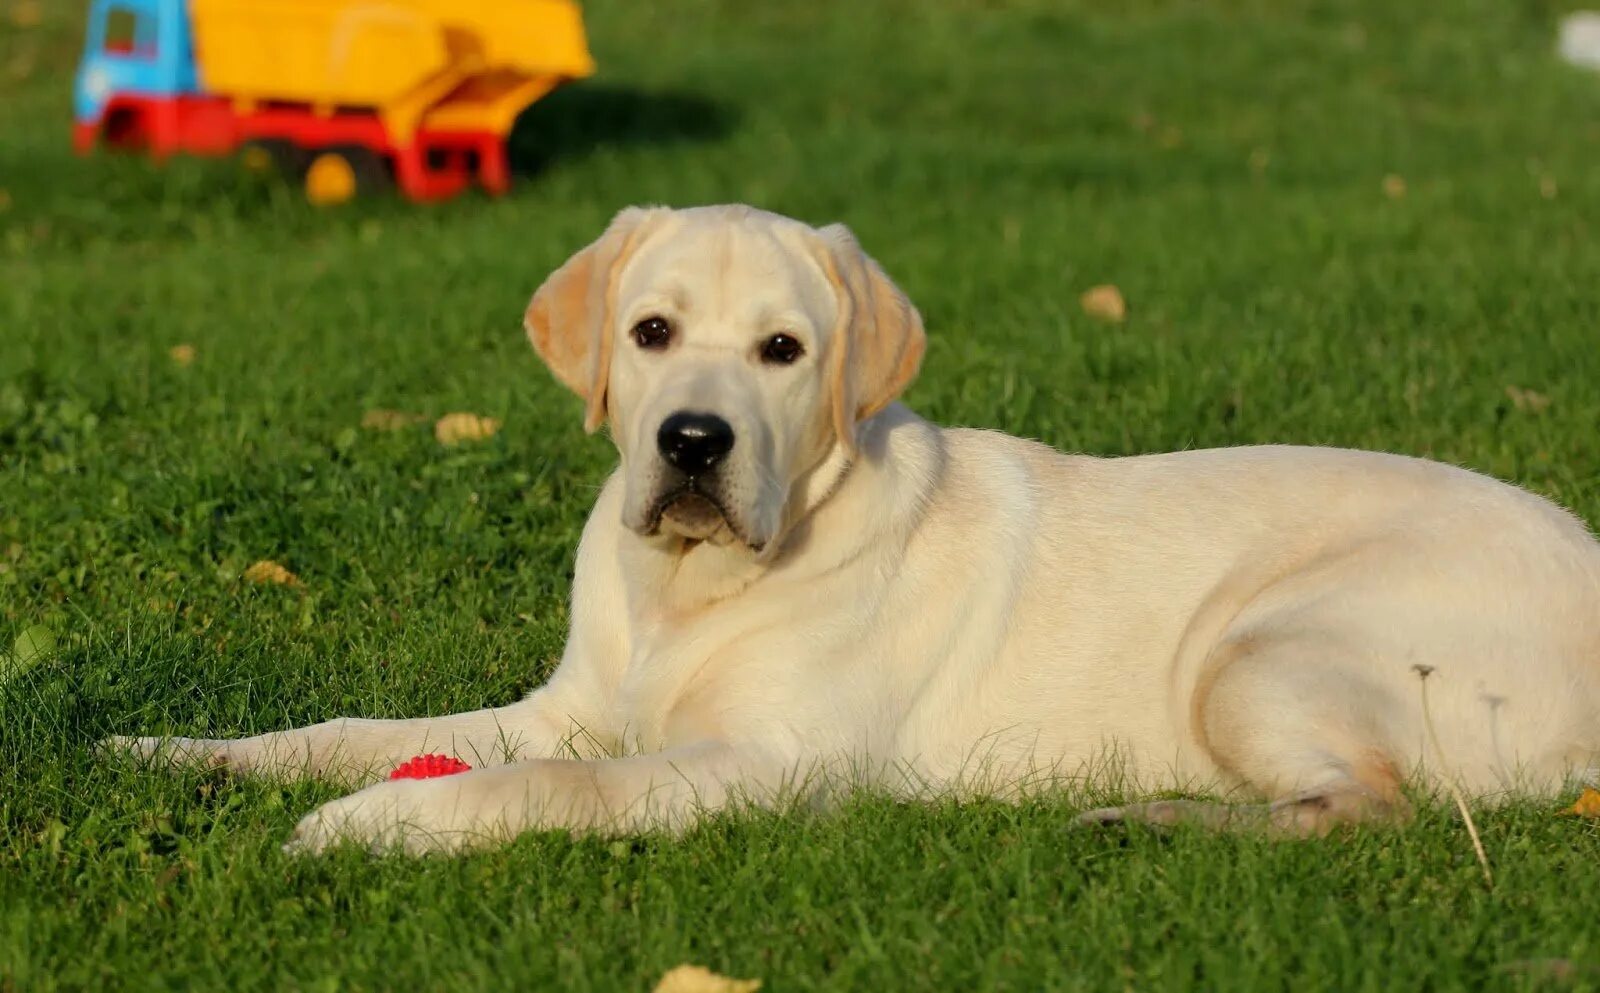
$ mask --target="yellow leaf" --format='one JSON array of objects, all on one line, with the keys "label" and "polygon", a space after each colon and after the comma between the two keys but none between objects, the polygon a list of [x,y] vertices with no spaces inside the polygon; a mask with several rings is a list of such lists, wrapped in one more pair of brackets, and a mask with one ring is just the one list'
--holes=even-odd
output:
[{"label": "yellow leaf", "polygon": [[1098,319],[1114,323],[1121,323],[1126,318],[1127,310],[1125,299],[1118,288],[1110,283],[1091,287],[1080,296],[1080,304],[1085,313]]},{"label": "yellow leaf", "polygon": [[19,28],[27,28],[36,26],[42,22],[42,7],[38,0],[19,0],[11,5],[10,18],[13,24]]},{"label": "yellow leaf", "polygon": [[1573,806],[1562,811],[1563,814],[1595,818],[1600,818],[1600,791],[1592,787],[1585,787]]},{"label": "yellow leaf", "polygon": [[1396,200],[1403,198],[1407,192],[1407,182],[1402,176],[1395,174],[1390,174],[1383,177],[1382,186],[1383,192],[1388,198]]},{"label": "yellow leaf", "polygon": [[41,659],[54,653],[57,648],[57,640],[51,629],[43,625],[33,625],[23,630],[16,638],[13,644],[10,661],[17,669],[31,666]]},{"label": "yellow leaf", "polygon": [[1535,413],[1540,413],[1549,407],[1551,402],[1549,397],[1530,389],[1526,389],[1513,385],[1508,385],[1505,389],[1507,395],[1512,401],[1517,410]]},{"label": "yellow leaf", "polygon": [[185,343],[173,346],[167,352],[172,362],[181,367],[186,367],[192,364],[195,360],[197,353],[193,345]]},{"label": "yellow leaf", "polygon": [[9,75],[16,80],[25,80],[32,76],[36,68],[36,60],[34,54],[31,50],[23,50],[15,54],[8,62],[6,67]]},{"label": "yellow leaf", "polygon": [[251,565],[242,573],[242,577],[250,583],[292,586],[301,586],[301,579],[279,563],[269,560],[262,560]]},{"label": "yellow leaf", "polygon": [[383,431],[398,431],[427,419],[425,416],[396,410],[382,409],[373,409],[364,413],[361,422],[361,427],[368,430]]},{"label": "yellow leaf", "polygon": [[762,987],[762,980],[739,980],[718,975],[703,967],[685,964],[671,969],[663,976],[654,989],[654,993],[754,993]]},{"label": "yellow leaf", "polygon": [[447,446],[452,446],[471,441],[480,441],[491,437],[500,429],[501,421],[469,413],[451,413],[440,418],[435,425],[435,436],[440,443]]}]

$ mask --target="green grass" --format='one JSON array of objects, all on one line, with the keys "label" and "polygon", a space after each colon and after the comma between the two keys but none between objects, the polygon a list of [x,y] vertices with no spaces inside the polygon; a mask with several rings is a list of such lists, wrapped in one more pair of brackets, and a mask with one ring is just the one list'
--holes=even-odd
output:
[{"label": "green grass", "polygon": [[[43,25],[0,34],[0,387],[0,647],[47,632],[59,647],[0,678],[0,989],[643,989],[683,960],[767,980],[769,990],[1600,989],[1600,829],[1533,803],[1479,815],[1497,885],[1486,889],[1460,826],[1442,813],[1312,844],[1142,832],[1070,833],[1070,802],[905,806],[865,797],[829,814],[725,816],[681,839],[619,843],[545,835],[460,860],[284,859],[276,845],[332,789],[148,775],[94,761],[90,743],[111,732],[246,734],[344,715],[410,716],[505,703],[539,683],[560,648],[575,538],[614,452],[579,430],[579,408],[536,363],[518,328],[521,306],[542,277],[625,203],[745,200],[818,222],[845,219],[923,308],[933,341],[912,405],[941,422],[991,426],[1102,455],[1271,441],[1360,446],[1433,456],[1507,477],[1600,519],[1600,83],[1551,57],[1558,6],[1533,0],[1172,2],[592,2],[587,12],[602,75],[537,107],[517,136],[519,160],[539,167],[510,198],[420,209],[387,200],[321,213],[223,163],[72,158],[65,145],[78,3],[48,0]],[[374,407],[503,417],[505,429],[489,444],[445,452],[423,427],[386,435],[356,427]],[[1082,317],[1077,293],[1101,281],[1122,286],[1132,315],[1118,327]],[[246,587],[238,570],[270,557],[305,578],[300,590]],[[1544,410],[1513,403],[1507,386],[1542,394]],[[185,369],[166,353],[183,342],[198,354]],[[1387,174],[1405,177],[1405,197],[1384,195]]]}]

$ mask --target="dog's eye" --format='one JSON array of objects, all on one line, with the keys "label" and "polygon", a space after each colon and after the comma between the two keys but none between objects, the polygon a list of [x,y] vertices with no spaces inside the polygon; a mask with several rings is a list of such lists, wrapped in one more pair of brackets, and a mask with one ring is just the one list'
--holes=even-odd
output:
[{"label": "dog's eye", "polygon": [[804,348],[798,340],[786,334],[775,334],[762,343],[760,355],[763,361],[771,364],[788,365],[796,361],[804,352]]},{"label": "dog's eye", "polygon": [[665,348],[671,340],[671,326],[665,319],[658,317],[649,317],[636,324],[631,331],[638,346],[643,349],[656,350]]}]

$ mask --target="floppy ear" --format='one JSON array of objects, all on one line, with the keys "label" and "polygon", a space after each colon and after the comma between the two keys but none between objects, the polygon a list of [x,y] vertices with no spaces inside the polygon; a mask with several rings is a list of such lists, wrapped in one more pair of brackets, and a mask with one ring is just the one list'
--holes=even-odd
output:
[{"label": "floppy ear", "polygon": [[855,426],[893,402],[916,375],[925,350],[926,336],[921,317],[906,295],[890,280],[877,263],[865,254],[853,234],[844,225],[836,224],[818,230],[823,247],[820,261],[836,292],[839,302],[829,373],[832,391],[832,416],[835,435],[853,457],[856,452]]},{"label": "floppy ear", "polygon": [[612,348],[610,327],[617,277],[649,222],[665,212],[661,209],[627,208],[620,212],[597,241],[577,253],[547,278],[535,293],[525,313],[524,326],[535,349],[557,378],[585,401],[585,431],[592,433],[606,420],[606,392]]}]

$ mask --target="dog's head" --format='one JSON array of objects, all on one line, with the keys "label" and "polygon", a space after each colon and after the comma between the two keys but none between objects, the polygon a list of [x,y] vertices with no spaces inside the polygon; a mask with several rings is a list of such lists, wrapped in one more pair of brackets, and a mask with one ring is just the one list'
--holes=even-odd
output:
[{"label": "dog's head", "polygon": [[743,206],[629,209],[619,214],[598,240],[571,258],[538,289],[526,312],[525,325],[535,348],[559,379],[586,401],[585,429],[592,431],[608,420],[626,470],[625,526],[643,535],[671,533],[689,540],[743,545],[758,552],[780,535],[793,486],[837,449],[853,456],[857,424],[890,404],[916,374],[926,342],[920,317],[907,299],[841,225],[819,228]]}]

